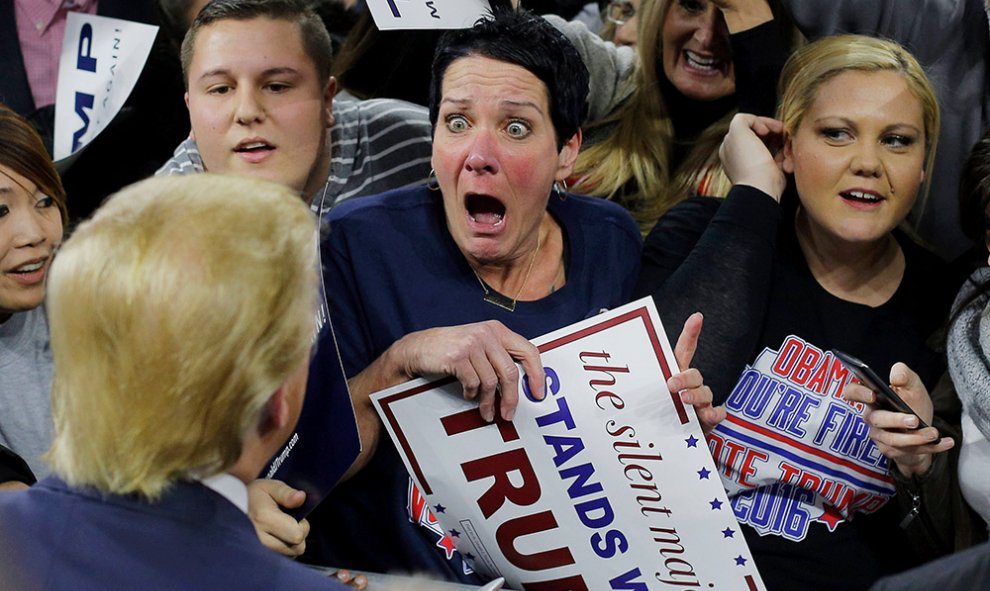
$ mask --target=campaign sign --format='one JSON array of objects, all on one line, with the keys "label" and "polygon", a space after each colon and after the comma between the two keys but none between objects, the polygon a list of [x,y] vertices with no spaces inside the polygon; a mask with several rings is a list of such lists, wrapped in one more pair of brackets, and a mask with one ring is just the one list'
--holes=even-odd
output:
[{"label": "campaign sign", "polygon": [[[332,489],[358,456],[361,447],[356,418],[330,318],[321,271],[319,287],[319,307],[315,319],[316,337],[315,352],[310,364],[305,400],[295,432],[262,473],[261,477],[278,479],[307,493],[303,506],[287,511],[299,520],[309,514]],[[324,194],[314,208],[321,212],[326,206]],[[318,269],[323,269],[320,262],[319,233],[317,229],[317,253]]]},{"label": "campaign sign", "polygon": [[61,160],[76,152],[93,139],[105,128],[119,111],[137,82],[149,55],[158,27],[146,24],[74,12],[68,13],[60,60],[56,100],[54,140],[54,160]]},{"label": "campaign sign", "polygon": [[470,27],[481,17],[492,12],[488,0],[367,0],[367,5],[377,26],[381,30],[408,29],[453,29]]},{"label": "campaign sign", "polygon": [[651,299],[647,298],[536,339],[547,376],[547,397],[535,401],[521,380],[522,394],[514,420],[484,423],[475,403],[463,401],[460,385],[452,379],[418,380],[375,394],[374,402],[409,471],[458,550],[481,574],[504,577],[511,588],[533,590],[645,590],[676,589],[760,590],[764,587],[729,502],[693,409],[666,388],[666,380],[678,369]]}]

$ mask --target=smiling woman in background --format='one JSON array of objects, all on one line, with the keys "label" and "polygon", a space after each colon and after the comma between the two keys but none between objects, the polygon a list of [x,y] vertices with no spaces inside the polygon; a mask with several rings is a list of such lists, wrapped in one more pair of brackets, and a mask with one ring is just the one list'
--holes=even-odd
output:
[{"label": "smiling woman in background", "polygon": [[592,82],[584,148],[578,158],[570,181],[573,192],[613,199],[628,209],[646,234],[659,216],[676,203],[694,194],[725,196],[729,185],[718,164],[717,148],[728,129],[729,120],[736,111],[771,116],[775,105],[774,85],[787,54],[781,30],[792,31],[776,0],[641,0],[634,14],[638,22],[636,50],[639,62],[634,68],[628,50],[612,48],[581,27],[550,16],[546,17],[576,44],[591,72]]},{"label": "smiling woman in background", "polygon": [[[0,104],[0,443],[22,457],[38,478],[49,473],[40,458],[52,441],[53,433],[49,393],[52,375],[52,361],[47,320],[42,306],[48,269],[62,238],[67,215],[65,193],[58,175],[38,135],[25,120]],[[17,478],[26,483],[34,482],[30,474]]]}]

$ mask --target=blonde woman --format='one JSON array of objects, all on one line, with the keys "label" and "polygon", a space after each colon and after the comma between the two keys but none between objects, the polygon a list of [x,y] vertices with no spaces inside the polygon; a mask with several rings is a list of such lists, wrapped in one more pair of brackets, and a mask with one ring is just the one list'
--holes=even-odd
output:
[{"label": "blonde woman", "polygon": [[592,75],[585,143],[569,182],[574,192],[609,198],[627,207],[646,234],[661,214],[682,199],[695,194],[724,196],[729,185],[719,170],[716,151],[735,111],[771,115],[775,103],[773,87],[786,53],[780,25],[774,20],[783,14],[767,0],[642,0],[636,13],[638,21],[637,63],[630,50],[611,46],[581,33],[581,27],[550,18],[576,44]]},{"label": "blonde woman", "polygon": [[[932,87],[918,62],[898,44],[868,37],[846,36],[823,39],[798,51],[783,69],[779,120],[737,114],[719,153],[733,187],[727,200],[694,198],[670,210],[647,239],[639,291],[655,295],[668,326],[698,309],[706,314],[706,332],[699,346],[700,366],[717,399],[725,401],[729,417],[711,433],[710,443],[742,531],[725,535],[745,534],[769,590],[864,589],[879,577],[921,562],[898,525],[926,534],[927,498],[914,488],[930,475],[933,457],[954,444],[932,427],[918,429],[917,416],[878,412],[865,423],[863,389],[850,388],[857,401],[842,399],[852,375],[831,352],[837,348],[857,356],[890,379],[925,423],[932,424],[932,402],[911,385],[918,380],[931,386],[945,365],[925,340],[945,318],[956,283],[946,277],[940,262],[897,231],[929,176],[939,130],[939,110]],[[892,501],[899,488],[914,502],[914,512]],[[885,432],[886,445],[879,446],[869,438],[871,428]]]},{"label": "blonde woman", "polygon": [[811,39],[842,32],[878,36],[895,40],[911,50],[929,74],[938,95],[943,115],[940,136],[940,150],[934,162],[930,199],[918,203],[910,219],[916,232],[946,260],[952,260],[971,246],[960,225],[960,212],[956,197],[966,155],[990,124],[990,24],[986,0],[916,0],[908,2],[897,0],[784,0],[799,28]]}]

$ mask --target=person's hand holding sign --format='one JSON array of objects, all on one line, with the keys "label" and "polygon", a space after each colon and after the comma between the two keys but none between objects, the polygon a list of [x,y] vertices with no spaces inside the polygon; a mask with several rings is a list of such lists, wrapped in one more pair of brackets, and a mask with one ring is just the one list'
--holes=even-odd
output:
[{"label": "person's hand holding sign", "polygon": [[682,371],[674,375],[667,381],[667,385],[671,392],[677,392],[683,402],[694,407],[703,430],[707,434],[721,421],[726,417],[726,412],[723,406],[712,406],[713,396],[711,389],[704,384],[703,376],[698,369],[689,367],[696,350],[699,336],[703,325],[703,316],[700,312],[696,312],[687,319],[676,344],[674,353],[678,364]]}]

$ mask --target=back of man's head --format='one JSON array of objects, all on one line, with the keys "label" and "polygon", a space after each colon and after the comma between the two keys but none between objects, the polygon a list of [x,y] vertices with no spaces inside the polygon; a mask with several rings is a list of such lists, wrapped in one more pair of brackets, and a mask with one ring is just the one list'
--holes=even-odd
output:
[{"label": "back of man's head", "polygon": [[63,245],[54,262],[48,282],[48,307],[54,363],[53,402],[56,436],[49,458],[54,471],[74,486],[88,486],[118,494],[137,493],[154,499],[174,480],[209,476],[231,468],[240,455],[246,434],[265,422],[266,403],[294,371],[307,361],[313,334],[316,286],[316,224],[307,207],[289,189],[262,181],[205,174],[150,179],[119,191]]},{"label": "back of man's head", "polygon": [[211,0],[198,14],[185,34],[181,47],[180,56],[184,79],[187,87],[189,83],[189,69],[193,59],[197,35],[202,28],[223,20],[249,20],[257,18],[294,21],[298,24],[301,39],[304,50],[315,66],[321,87],[325,87],[331,75],[332,59],[332,45],[330,37],[323,22],[316,13],[300,0]]}]

